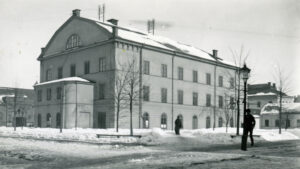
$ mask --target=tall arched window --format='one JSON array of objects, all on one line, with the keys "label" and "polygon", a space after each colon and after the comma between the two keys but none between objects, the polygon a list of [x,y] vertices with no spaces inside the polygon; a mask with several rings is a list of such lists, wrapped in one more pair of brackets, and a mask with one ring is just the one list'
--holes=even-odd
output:
[{"label": "tall arched window", "polygon": [[198,129],[198,119],[196,115],[193,116],[192,125],[193,130],[194,129]]},{"label": "tall arched window", "polygon": [[167,116],[164,112],[161,116],[161,129],[167,129]]},{"label": "tall arched window", "polygon": [[38,114],[38,127],[42,127],[41,116],[41,114]]},{"label": "tall arched window", "polygon": [[149,115],[146,111],[143,115],[143,128],[149,128]]},{"label": "tall arched window", "polygon": [[74,34],[70,36],[67,41],[66,48],[67,49],[69,49],[80,46],[81,44],[81,42],[79,36],[75,34]]},{"label": "tall arched window", "polygon": [[61,122],[61,115],[62,114],[58,113],[56,115],[56,127],[59,128],[60,128]]},{"label": "tall arched window", "polygon": [[223,118],[221,117],[219,117],[218,121],[218,125],[219,127],[223,127]]},{"label": "tall arched window", "polygon": [[51,114],[49,112],[46,117],[47,127],[51,127]]},{"label": "tall arched window", "polygon": [[230,127],[234,127],[234,121],[232,117],[230,119]]},{"label": "tall arched window", "polygon": [[210,116],[207,116],[206,119],[206,128],[210,128],[211,124],[210,126]]}]

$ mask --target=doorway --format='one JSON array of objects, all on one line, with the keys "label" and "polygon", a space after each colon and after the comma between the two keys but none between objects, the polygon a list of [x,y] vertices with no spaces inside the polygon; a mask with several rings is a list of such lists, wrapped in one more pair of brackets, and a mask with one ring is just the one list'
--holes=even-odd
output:
[{"label": "doorway", "polygon": [[99,112],[98,115],[98,128],[100,128],[105,129],[106,127],[106,112]]}]

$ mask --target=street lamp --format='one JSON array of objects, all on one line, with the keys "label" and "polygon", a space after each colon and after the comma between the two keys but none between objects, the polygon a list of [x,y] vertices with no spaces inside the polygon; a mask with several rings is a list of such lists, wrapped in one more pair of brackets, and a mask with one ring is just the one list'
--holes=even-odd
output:
[{"label": "street lamp", "polygon": [[241,150],[242,150],[246,151],[247,149],[247,134],[245,128],[245,123],[246,107],[246,95],[247,89],[246,91],[247,85],[247,80],[248,80],[251,69],[249,69],[246,65],[245,63],[242,69],[241,67],[240,73],[241,72],[244,83],[244,102],[243,100],[244,106],[244,113],[243,120],[244,118],[243,123],[243,133],[241,146]]}]

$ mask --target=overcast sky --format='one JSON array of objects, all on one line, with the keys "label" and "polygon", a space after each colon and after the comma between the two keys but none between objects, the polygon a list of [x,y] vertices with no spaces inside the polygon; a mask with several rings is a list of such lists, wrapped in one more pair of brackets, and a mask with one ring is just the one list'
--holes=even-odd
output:
[{"label": "overcast sky", "polygon": [[81,16],[97,18],[97,6],[106,3],[106,19],[114,18],[118,19],[120,25],[138,28],[146,31],[146,20],[154,18],[157,23],[156,35],[164,36],[208,51],[214,49],[219,50],[219,56],[232,62],[233,58],[230,49],[239,52],[243,46],[245,55],[249,52],[247,65],[252,69],[250,83],[258,83],[275,82],[273,72],[279,65],[290,79],[288,86],[292,90],[288,93],[292,95],[300,94],[300,1],[293,0],[172,0],[90,0],[48,0],[0,0],[0,87],[14,87],[31,88],[34,83],[39,80],[39,63],[36,59],[40,53],[40,48],[45,46],[55,32],[71,15],[73,9],[81,9]]}]

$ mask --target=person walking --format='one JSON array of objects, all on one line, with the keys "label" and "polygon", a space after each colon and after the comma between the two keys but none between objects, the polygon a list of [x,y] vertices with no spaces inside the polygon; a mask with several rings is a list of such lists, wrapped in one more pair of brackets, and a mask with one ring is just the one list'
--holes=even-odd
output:
[{"label": "person walking", "polygon": [[251,113],[251,110],[250,109],[246,109],[245,122],[244,121],[245,125],[245,132],[247,137],[249,132],[250,133],[251,145],[252,147],[254,144],[253,134],[253,130],[254,128],[256,123],[255,119]]},{"label": "person walking", "polygon": [[176,135],[180,135],[180,128],[182,128],[182,123],[180,118],[179,117],[178,115],[177,118],[175,121],[175,131]]}]

